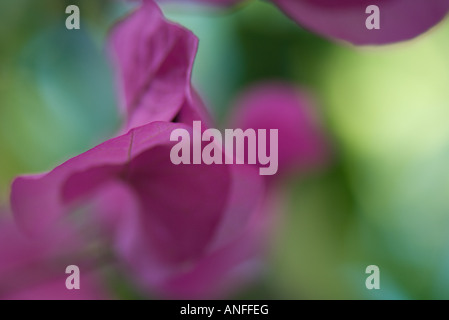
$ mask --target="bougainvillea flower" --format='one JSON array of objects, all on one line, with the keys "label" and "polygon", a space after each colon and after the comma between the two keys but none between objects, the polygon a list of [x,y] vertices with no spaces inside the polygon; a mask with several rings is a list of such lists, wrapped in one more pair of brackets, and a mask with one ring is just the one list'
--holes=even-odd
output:
[{"label": "bougainvillea flower", "polygon": [[[84,241],[75,235],[70,228],[60,228],[33,239],[25,237],[11,220],[6,218],[0,218],[0,299],[23,300],[78,300],[105,299],[111,296],[106,295],[98,275],[92,271],[92,259],[84,255],[86,247]],[[68,290],[66,286],[66,280],[69,275],[65,273],[67,267],[76,262],[81,270],[85,271],[80,279],[80,290]]]},{"label": "bougainvillea flower", "polygon": [[122,103],[127,119],[126,130],[154,121],[172,121],[185,103],[191,103],[194,98],[190,81],[193,63],[197,49],[198,40],[189,30],[167,21],[157,5],[152,1],[144,1],[139,9],[115,26],[110,37],[110,46],[112,57],[118,73],[119,85]]},{"label": "bougainvillea flower", "polygon": [[[134,225],[127,227],[134,232],[129,232],[127,237],[121,237],[120,249],[140,284],[154,290],[165,297],[178,298],[207,298],[218,297],[255,276],[260,262],[260,255],[265,234],[266,218],[258,208],[263,192],[263,186],[256,170],[252,170],[247,166],[232,166],[230,191],[227,195],[227,201],[218,224],[215,228],[210,228],[211,238],[201,240],[197,249],[190,250],[186,248],[193,239],[198,238],[197,232],[202,230],[197,227],[208,221],[184,221],[180,228],[190,235],[181,239],[177,237],[173,239],[173,244],[165,245],[160,248],[155,248],[154,236],[149,231],[152,222],[149,216],[138,221],[133,221]],[[197,194],[196,201],[208,202],[213,199]],[[211,193],[215,186],[209,186]],[[131,212],[137,208],[130,207]],[[192,214],[184,213],[188,216]]]},{"label": "bougainvillea flower", "polygon": [[[374,0],[369,2],[361,0],[270,0],[301,26],[327,37],[346,41],[358,45],[373,45],[393,43],[411,39],[425,32],[437,24],[445,17],[449,10],[449,0]],[[367,9],[372,4],[379,8],[380,28],[371,30],[366,27],[366,23],[373,11]],[[220,6],[234,4],[234,1],[200,0],[195,1]]]},{"label": "bougainvillea flower", "polygon": [[200,120],[206,125],[210,118],[199,97],[190,85],[190,74],[198,40],[189,31],[165,21],[159,9],[152,1],[145,1],[140,8],[117,25],[112,31],[111,46],[119,72],[127,121],[125,128],[120,135],[66,162],[46,174],[18,177],[12,184],[11,202],[15,217],[21,229],[32,236],[40,236],[68,219],[87,228],[99,229],[94,233],[106,237],[122,265],[130,271],[138,284],[152,292],[169,297],[202,297],[220,293],[225,283],[228,287],[239,274],[248,274],[243,265],[248,265],[259,247],[262,221],[257,207],[263,192],[263,183],[256,169],[251,166],[201,165],[174,165],[170,159],[170,150],[178,142],[170,141],[171,131],[182,128],[192,133],[192,120]]},{"label": "bougainvillea flower", "polygon": [[[189,209],[184,204],[199,200],[190,193],[205,191],[206,201],[190,204],[198,206],[195,214],[203,224],[214,224],[220,209],[224,204],[222,194],[227,194],[230,182],[228,168],[221,166],[174,166],[170,160],[170,148],[175,143],[170,141],[170,132],[176,128],[192,129],[187,126],[172,123],[156,122],[130,130],[125,134],[110,140],[70,160],[46,174],[35,176],[17,178],[13,183],[11,196],[13,209],[16,219],[26,232],[31,233],[42,230],[65,214],[72,203],[86,195],[92,195],[110,182],[129,182],[136,194],[143,192],[142,201],[150,199],[149,195],[153,192],[156,200],[162,201],[170,199],[172,191],[181,190],[189,193],[176,194],[185,197],[178,202],[167,201],[167,205],[174,207],[179,204],[182,208],[176,208],[174,216],[162,216],[161,224],[172,223],[188,218],[180,212]],[[201,179],[206,179],[206,183],[198,184],[197,190],[184,186]],[[142,184],[147,181],[140,178],[148,178],[154,189]],[[195,231],[199,237],[206,236],[199,229]],[[151,208],[151,215],[155,214],[156,208]],[[169,175],[162,175],[165,169]],[[215,190],[209,187],[215,184]],[[159,191],[168,192],[160,195]],[[205,215],[204,219],[200,219],[201,215]],[[201,190],[202,187],[210,190]],[[166,221],[163,219],[176,219]],[[182,238],[182,233],[177,235]],[[161,187],[165,185],[170,188]],[[157,226],[156,222],[153,227]]]},{"label": "bougainvillea flower", "polygon": [[279,141],[278,151],[279,163],[279,176],[319,168],[329,162],[330,152],[328,140],[319,124],[317,110],[313,109],[311,99],[297,89],[288,84],[274,83],[268,83],[255,86],[247,91],[237,100],[230,123],[232,127],[244,129],[278,129]]},{"label": "bougainvillea flower", "polygon": [[[256,170],[249,166],[199,165],[173,165],[170,159],[170,149],[176,142],[170,141],[170,134],[176,127],[192,131],[191,127],[176,123],[154,122],[147,125],[132,129],[128,133],[107,141],[91,150],[68,161],[46,174],[29,177],[20,177],[15,180],[12,187],[11,201],[16,220],[25,231],[31,234],[41,234],[75,211],[82,209],[109,232],[118,256],[122,258],[137,277],[139,283],[162,294],[173,296],[184,295],[189,297],[212,291],[214,283],[203,279],[217,272],[217,278],[225,279],[224,271],[230,271],[249,254],[248,247],[241,240],[234,250],[227,250],[238,238],[251,237],[249,231],[252,212],[262,194],[262,184]],[[178,286],[185,281],[193,281],[189,287]]]},{"label": "bougainvillea flower", "polygon": [[[449,0],[377,0],[373,1],[347,0],[272,0],[288,15],[301,25],[313,31],[329,37],[340,39],[359,45],[382,44],[397,42],[411,39],[425,32],[438,23],[445,17],[449,10]],[[366,21],[370,14],[365,11],[369,5],[376,5],[380,11],[380,29],[369,30],[366,26]]]}]

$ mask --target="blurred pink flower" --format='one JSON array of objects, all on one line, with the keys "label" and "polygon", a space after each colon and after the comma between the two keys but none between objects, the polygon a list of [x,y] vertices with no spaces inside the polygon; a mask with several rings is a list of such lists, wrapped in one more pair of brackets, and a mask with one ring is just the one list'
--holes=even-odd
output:
[{"label": "blurred pink flower", "polygon": [[278,129],[279,141],[278,151],[279,163],[279,170],[275,178],[284,177],[293,173],[303,172],[323,167],[329,163],[331,155],[329,142],[319,122],[319,117],[310,100],[306,95],[290,85],[279,83],[266,83],[257,85],[246,91],[237,100],[230,122],[231,127],[244,129]]},{"label": "blurred pink flower", "polygon": [[[170,159],[170,151],[175,142],[170,141],[170,134],[175,129],[182,128],[192,132],[192,120],[202,120],[205,127],[209,126],[210,118],[199,97],[191,87],[190,76],[197,40],[189,31],[165,21],[158,7],[151,1],[145,1],[142,7],[118,24],[111,34],[112,48],[120,78],[127,116],[126,128],[116,137],[66,162],[45,174],[17,177],[12,186],[11,203],[15,218],[21,229],[35,238],[48,234],[49,239],[59,239],[51,233],[62,224],[73,223],[77,231],[92,232],[102,245],[112,246],[119,263],[126,269],[138,285],[149,292],[172,298],[205,298],[216,297],[254,275],[268,226],[267,211],[263,206],[265,196],[264,183],[255,167],[246,165],[173,165]],[[280,150],[281,164],[287,170],[294,166],[318,162],[325,157],[323,142],[294,90],[287,87],[276,87],[266,91],[255,90],[243,103],[242,112],[235,120],[238,125],[259,128],[276,128],[280,130]]]},{"label": "blurred pink flower", "polygon": [[[101,280],[96,273],[91,270],[93,261],[85,256],[86,244],[69,229],[59,227],[55,230],[33,239],[28,238],[18,231],[14,222],[6,218],[0,218],[0,300],[80,300],[103,299],[112,297],[106,294],[104,288],[101,284]],[[81,277],[79,290],[67,290],[66,285],[66,279],[69,275],[65,274],[66,267],[75,263],[84,271]]]},{"label": "blurred pink flower", "polygon": [[[118,258],[127,269],[132,271],[132,278],[145,289],[167,297],[210,297],[209,294],[220,294],[235,283],[237,274],[249,273],[243,266],[252,261],[259,247],[260,223],[255,209],[263,193],[263,183],[254,167],[246,166],[204,165],[173,165],[170,159],[170,151],[175,142],[170,141],[170,133],[178,127],[191,131],[192,120],[201,120],[206,127],[210,118],[199,97],[191,87],[190,75],[198,41],[191,32],[166,21],[158,7],[151,1],[145,1],[139,9],[121,22],[113,29],[111,37],[112,49],[120,76],[128,119],[124,133],[68,161],[46,174],[17,178],[12,185],[11,202],[16,220],[22,229],[32,235],[41,235],[76,213],[76,219],[83,221],[82,227],[99,229],[96,234],[106,236],[112,243]],[[85,217],[78,217],[81,211]],[[249,272],[254,275],[254,267]]]},{"label": "blurred pink flower", "polygon": [[[374,0],[369,2],[360,0],[270,0],[274,3],[290,17],[300,25],[312,31],[328,37],[343,40],[358,45],[375,45],[393,43],[411,39],[425,32],[437,24],[445,17],[449,10],[449,0]],[[380,10],[380,30],[368,30],[365,25],[367,18],[371,15],[365,11],[369,5],[376,5]],[[237,1],[201,0],[195,0],[198,2],[221,6],[226,5],[232,5]],[[194,0],[177,0],[181,1],[196,1]]]},{"label": "blurred pink flower", "polygon": [[[138,282],[146,288],[171,297],[194,297],[212,293],[222,281],[252,254],[254,237],[249,231],[255,227],[249,222],[261,196],[263,185],[256,170],[249,166],[201,165],[173,165],[170,160],[170,149],[176,143],[169,140],[170,134],[174,128],[192,129],[184,124],[154,122],[147,125],[133,129],[126,134],[110,140],[68,161],[45,175],[18,178],[13,182],[11,200],[16,220],[23,229],[29,233],[41,235],[58,223],[77,208],[90,208],[86,214],[109,234],[118,255],[133,272]],[[244,238],[250,238],[245,245]],[[209,277],[216,277],[215,282]]]},{"label": "blurred pink flower", "polygon": [[[411,39],[425,32],[438,23],[445,17],[449,10],[449,0],[377,0],[373,1],[347,0],[272,0],[288,15],[294,20],[306,28],[329,37],[344,40],[357,45],[372,45],[392,43]],[[365,25],[366,21],[370,14],[365,13],[368,5],[377,5],[380,10],[380,30],[368,30]]]}]

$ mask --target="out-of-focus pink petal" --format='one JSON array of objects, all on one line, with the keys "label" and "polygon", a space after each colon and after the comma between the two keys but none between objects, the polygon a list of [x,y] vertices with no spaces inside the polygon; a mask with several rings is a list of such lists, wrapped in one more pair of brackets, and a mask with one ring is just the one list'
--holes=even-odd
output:
[{"label": "out-of-focus pink petal", "polygon": [[223,246],[229,243],[236,238],[241,236],[255,214],[256,210],[265,196],[265,186],[257,168],[247,165],[231,165],[231,191],[227,203],[226,211],[214,238],[214,242],[210,244],[210,250],[214,250]]},{"label": "out-of-focus pink petal", "polygon": [[262,249],[262,235],[258,230],[254,230],[251,225],[246,224],[244,232],[238,238],[226,245],[202,257],[194,266],[188,267],[175,274],[166,281],[159,284],[158,291],[164,296],[169,298],[184,299],[202,299],[221,298],[226,294],[234,290],[238,287],[248,284],[255,280],[260,274],[262,267],[261,255]]},{"label": "out-of-focus pink petal", "polygon": [[266,193],[257,170],[246,165],[242,166],[233,165],[234,176],[233,189],[228,210],[208,254],[203,256],[197,264],[178,273],[159,284],[159,291],[168,297],[183,299],[200,299],[221,298],[225,295],[231,293],[238,288],[250,283],[259,277],[264,270],[263,258],[274,222],[277,217],[275,212],[278,205],[278,200],[276,194],[270,191]]},{"label": "out-of-focus pink petal", "polygon": [[254,87],[243,94],[237,101],[231,121],[231,127],[244,129],[267,129],[267,141],[269,136],[269,129],[278,129],[278,142],[279,175],[297,171],[307,170],[321,166],[329,160],[329,146],[317,119],[315,112],[311,107],[308,99],[296,89],[286,84],[272,84],[268,83]]},{"label": "out-of-focus pink petal", "polygon": [[77,198],[90,194],[109,179],[122,179],[126,171],[128,161],[134,156],[157,145],[170,143],[169,139],[171,132],[174,128],[188,127],[181,124],[156,122],[132,130],[128,133],[107,141],[100,145],[80,155],[69,160],[48,173],[34,176],[24,176],[16,178],[13,183],[11,193],[11,205],[16,220],[27,233],[37,233],[41,232],[54,222],[61,218],[67,212],[68,206]]},{"label": "out-of-focus pink petal", "polygon": [[126,241],[128,235],[133,233],[138,218],[139,206],[138,200],[131,186],[124,181],[119,179],[110,179],[100,188],[93,194],[88,195],[88,201],[91,211],[95,213],[92,218],[91,223],[95,225],[98,231],[102,234],[113,240],[116,247],[119,247],[120,241]]},{"label": "out-of-focus pink petal", "polygon": [[168,297],[185,299],[186,298],[202,299],[209,298],[219,298],[238,287],[249,283],[257,278],[262,269],[262,253],[266,243],[267,232],[266,228],[268,219],[267,212],[262,209],[265,196],[264,184],[256,168],[246,165],[232,165],[232,187],[226,212],[214,237],[214,241],[209,246],[208,254],[203,255],[196,265],[182,271],[160,284],[159,290]]},{"label": "out-of-focus pink petal", "polygon": [[213,122],[211,116],[209,112],[198,93],[192,88],[192,94],[191,99],[187,99],[184,103],[178,114],[175,119],[175,122],[182,123],[192,126],[193,121],[201,121],[203,131],[208,128],[212,127]]},{"label": "out-of-focus pink petal", "polygon": [[[168,141],[172,130],[182,128],[192,134],[192,128],[180,123],[166,123],[156,122],[130,130],[127,134],[110,140],[95,148],[63,164],[46,175],[19,178],[14,182],[12,190],[12,204],[17,220],[24,229],[35,234],[58,224],[67,213],[83,203],[94,213],[92,219],[110,233],[109,237],[114,243],[117,255],[146,288],[150,288],[163,293],[167,292],[164,288],[174,278],[190,269],[194,269],[217,250],[222,250],[246,232],[253,209],[262,195],[261,181],[255,168],[220,165],[173,165],[170,159],[171,148],[176,142]],[[49,210],[37,211],[37,207],[51,209],[51,215],[46,215]],[[228,263],[235,267],[233,258],[229,258]],[[239,247],[246,248],[242,242]],[[249,232],[248,237],[254,239]],[[40,191],[37,195],[34,190]]]},{"label": "out-of-focus pink petal", "polygon": [[172,164],[169,157],[170,149],[166,147],[159,147],[138,156],[130,164],[128,178],[139,200],[142,209],[140,218],[140,222],[144,231],[141,241],[145,239],[150,243],[159,245],[154,249],[160,260],[164,260],[169,263],[188,263],[198,258],[204,251],[211,240],[223,215],[226,204],[230,181],[228,167],[219,165],[182,165],[176,166]]},{"label": "out-of-focus pink petal", "polygon": [[[91,261],[82,256],[85,244],[80,237],[76,236],[72,229],[61,226],[51,232],[34,239],[29,239],[19,232],[12,221],[5,219],[0,219],[0,299],[37,299],[41,300],[52,299],[64,300],[77,299],[103,299],[107,297],[104,292],[98,279],[90,269]],[[68,290],[65,285],[66,279],[69,275],[65,274],[66,267],[70,265],[78,265],[82,271],[80,290]]]},{"label": "out-of-focus pink petal", "polygon": [[191,73],[198,42],[197,38],[188,30],[165,20],[158,6],[152,0],[148,0],[143,2],[140,8],[115,26],[110,36],[111,52],[118,71],[122,104],[127,114],[127,120],[126,130],[155,121],[171,121],[180,110],[186,99],[192,99],[190,84]]},{"label": "out-of-focus pink petal", "polygon": [[[449,0],[375,0],[371,1],[351,0],[272,0],[288,15],[302,26],[328,37],[344,40],[357,45],[371,45],[392,43],[411,39],[425,32],[443,19],[449,10]],[[369,5],[377,5],[380,10],[380,29],[368,30],[365,24],[369,14],[365,12]]]},{"label": "out-of-focus pink petal", "polygon": [[[256,276],[255,271],[259,268],[262,240],[265,233],[261,226],[264,225],[265,217],[259,214],[258,208],[264,196],[262,180],[255,168],[248,166],[234,165],[230,167],[232,174],[231,191],[227,198],[226,210],[221,216],[211,238],[206,241],[199,254],[190,255],[192,259],[185,260],[180,263],[173,260],[162,260],[156,256],[158,248],[154,248],[155,242],[141,240],[150,237],[149,226],[135,220],[134,232],[128,234],[128,238],[122,238],[121,251],[140,284],[145,289],[155,292],[165,297],[174,298],[205,298],[218,297],[234,287]],[[183,228],[194,230],[187,230],[182,233],[200,231],[191,222],[186,222]],[[187,242],[193,235],[185,236]]]},{"label": "out-of-focus pink petal", "polygon": [[[13,183],[11,193],[11,205],[16,220],[22,229],[30,234],[41,233],[66,213],[66,204],[64,200],[64,185],[73,174],[89,170],[97,167],[109,165],[110,166],[126,163],[131,142],[132,133],[110,140],[99,146],[66,162],[45,175],[28,176],[24,176],[16,178]],[[71,191],[67,191],[68,197],[75,193],[80,191],[78,187],[70,187]]]},{"label": "out-of-focus pink petal", "polygon": [[82,285],[79,290],[68,290],[65,286],[66,277],[62,277],[34,286],[28,287],[20,291],[12,293],[4,298],[7,300],[103,300],[108,299],[108,296],[104,294],[103,290],[98,287],[96,280],[90,275],[83,275]]}]

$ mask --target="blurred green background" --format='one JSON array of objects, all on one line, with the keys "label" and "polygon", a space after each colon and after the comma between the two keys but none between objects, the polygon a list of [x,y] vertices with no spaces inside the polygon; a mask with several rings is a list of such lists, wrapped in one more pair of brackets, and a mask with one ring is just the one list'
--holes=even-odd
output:
[{"label": "blurred green background", "polygon": [[[268,2],[249,1],[233,10],[215,10],[205,7],[168,4],[163,7],[168,17],[192,30],[201,40],[194,71],[194,82],[219,123],[226,119],[235,98],[249,86],[260,81],[281,80],[291,82],[315,94],[322,120],[335,149],[333,164],[324,171],[290,179],[281,190],[285,205],[271,243],[265,273],[258,283],[234,298],[293,299],[449,299],[449,19],[411,42],[374,48],[357,48],[330,41],[301,29]],[[0,204],[7,205],[10,182],[15,175],[45,171],[104,140],[116,131],[120,123],[112,69],[108,61],[105,45],[109,28],[130,9],[130,5],[118,0],[71,0],[17,0],[0,2]],[[79,5],[81,12],[81,29],[68,31],[65,27],[65,7],[71,4]],[[379,266],[381,273],[381,290],[365,289],[365,267],[373,264]]]}]

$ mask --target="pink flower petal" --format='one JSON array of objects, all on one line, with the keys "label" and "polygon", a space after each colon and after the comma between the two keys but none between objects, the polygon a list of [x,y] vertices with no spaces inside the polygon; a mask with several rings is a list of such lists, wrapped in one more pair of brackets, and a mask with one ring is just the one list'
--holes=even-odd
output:
[{"label": "pink flower petal", "polygon": [[129,160],[143,151],[159,145],[170,143],[169,138],[171,131],[175,128],[187,127],[181,124],[157,122],[132,130],[125,134],[110,140],[78,156],[73,158],[46,174],[19,177],[14,180],[11,193],[11,205],[17,222],[27,233],[37,233],[41,232],[54,222],[63,217],[74,198],[91,193],[108,179],[116,179],[120,178],[119,172],[123,171]]},{"label": "pink flower petal", "polygon": [[[272,0],[288,15],[299,24],[315,32],[331,38],[341,39],[357,45],[371,45],[392,43],[411,39],[425,32],[438,23],[444,18],[449,10],[449,0],[376,0],[372,1],[350,0]],[[370,15],[365,13],[368,5],[377,5],[380,10],[380,30],[368,30],[365,25],[366,20]]]},{"label": "pink flower petal", "polygon": [[[225,277],[229,271],[248,258],[256,238],[248,229],[254,210],[262,196],[262,182],[255,168],[247,166],[203,165],[173,165],[170,159],[170,149],[175,143],[168,140],[173,129],[183,128],[191,132],[192,128],[182,124],[157,122],[133,129],[126,134],[110,140],[95,148],[68,161],[47,174],[34,177],[19,177],[13,183],[11,199],[16,219],[22,228],[35,235],[59,225],[76,206],[86,204],[92,213],[92,222],[110,233],[108,237],[113,242],[117,255],[145,288],[174,296],[182,292],[169,289],[171,283],[187,272],[197,274],[199,287],[178,289],[193,293],[216,289],[212,282],[206,287],[207,282],[196,269],[218,264],[223,266],[207,272]],[[217,254],[233,243],[235,248],[224,256]],[[249,244],[243,243],[243,238],[248,238]]]},{"label": "pink flower petal", "polygon": [[141,209],[140,221],[143,233],[140,241],[146,239],[150,243],[158,245],[154,249],[161,261],[163,260],[169,263],[183,263],[194,261],[203,253],[214,234],[223,215],[226,204],[230,181],[228,167],[220,165],[173,165],[169,159],[170,147],[159,147],[141,154],[130,162],[128,180],[140,201]]},{"label": "pink flower petal", "polygon": [[35,286],[31,286],[18,292],[16,292],[6,296],[5,300],[105,300],[109,297],[103,293],[102,289],[99,288],[92,275],[83,275],[82,279],[83,283],[79,290],[68,290],[65,286],[66,277],[61,277]]},{"label": "pink flower petal", "polygon": [[[34,239],[29,239],[19,232],[11,220],[0,219],[0,299],[7,299],[12,300],[21,299],[32,300],[37,299],[41,300],[52,299],[62,300],[83,299],[103,299],[107,298],[95,273],[91,272],[89,259],[82,258],[82,253],[85,243],[73,233],[72,229],[59,227],[51,232]],[[73,264],[78,265],[82,271],[79,290],[68,290],[65,285],[66,279],[69,275],[65,274],[66,267]]]},{"label": "pink flower petal", "polygon": [[278,175],[284,175],[296,171],[302,171],[321,166],[328,161],[329,155],[328,143],[320,127],[313,109],[310,108],[309,102],[302,93],[286,84],[272,84],[268,83],[254,87],[243,94],[238,100],[230,125],[235,128],[248,129],[267,129],[267,138],[269,138],[268,129],[278,129],[279,140],[278,149],[279,168]]},{"label": "pink flower petal", "polygon": [[[168,298],[203,298],[218,297],[237,284],[242,284],[243,280],[250,280],[250,275],[255,276],[256,264],[261,262],[258,260],[264,234],[260,226],[265,218],[258,215],[258,208],[263,198],[263,183],[256,169],[246,165],[242,166],[232,165],[231,169],[233,178],[226,208],[214,227],[212,236],[205,241],[201,251],[197,251],[189,255],[190,259],[175,261],[173,257],[169,260],[157,257],[159,248],[153,246],[159,242],[143,240],[151,239],[150,220],[146,223],[141,220],[134,221],[133,232],[128,233],[128,237],[122,239],[120,251],[138,280],[139,284],[145,289]],[[180,235],[193,232],[180,241],[190,243],[194,232],[201,232],[201,228],[197,227],[187,220],[184,224],[185,231],[180,231]],[[172,246],[164,246],[165,250]],[[171,248],[175,252],[180,249]]]},{"label": "pink flower petal", "polygon": [[128,121],[126,128],[130,129],[154,121],[171,121],[179,111],[185,100],[191,98],[190,78],[193,64],[197,49],[198,39],[188,30],[165,20],[158,6],[152,1],[148,0],[143,2],[140,8],[115,26],[110,36],[111,52],[118,71],[122,98],[122,104],[126,112]]}]

